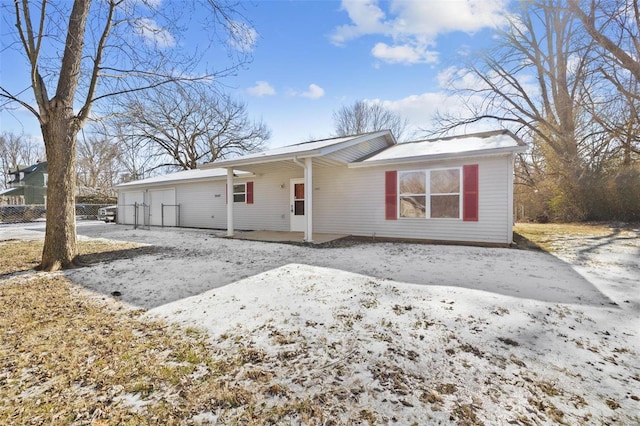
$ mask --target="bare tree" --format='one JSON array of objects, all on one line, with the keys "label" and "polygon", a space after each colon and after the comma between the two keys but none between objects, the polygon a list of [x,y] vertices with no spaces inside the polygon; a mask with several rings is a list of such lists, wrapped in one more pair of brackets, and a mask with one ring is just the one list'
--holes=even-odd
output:
[{"label": "bare tree", "polygon": [[[6,28],[15,28],[15,42],[10,46],[23,54],[29,68],[23,88],[11,88],[0,84],[0,96],[29,110],[40,121],[48,162],[49,182],[47,196],[48,203],[45,241],[40,269],[55,270],[72,265],[77,253],[74,204],[76,181],[76,141],[78,133],[92,117],[92,109],[105,100],[121,94],[143,90],[177,80],[195,80],[224,75],[237,66],[242,56],[226,67],[221,60],[216,71],[196,68],[205,55],[199,50],[186,48],[180,37],[189,28],[197,27],[199,18],[208,19],[207,34],[221,36],[215,29],[222,26],[227,37],[225,42],[244,55],[256,38],[249,26],[241,23],[242,17],[237,14],[237,4],[226,0],[203,0],[201,4],[177,2],[160,3],[141,1],[109,0],[94,2],[83,0],[52,2],[46,1],[14,0],[12,6],[3,2],[2,18],[7,24]],[[32,104],[24,87],[28,87],[36,101]],[[225,52],[213,52],[218,58]]]},{"label": "bare tree", "polygon": [[115,183],[127,182],[146,178],[152,176],[152,172],[157,169],[158,160],[155,148],[150,140],[137,138],[134,134],[134,129],[129,125],[128,120],[121,120],[120,114],[107,120],[104,120],[92,127],[91,134],[95,138],[108,140],[118,147],[118,174]]},{"label": "bare tree", "polygon": [[90,189],[96,194],[105,195],[111,194],[113,186],[117,183],[119,172],[119,162],[120,156],[119,145],[106,138],[93,134],[87,137],[83,134],[78,143],[77,181],[80,186]]},{"label": "bare tree", "polygon": [[355,102],[351,105],[343,106],[338,110],[333,112],[333,117],[335,132],[337,136],[345,136],[376,131],[383,130],[390,130],[397,140],[403,140],[408,126],[408,121],[392,111],[386,108],[381,104],[377,102],[368,102],[360,100]]},{"label": "bare tree", "polygon": [[467,72],[456,76],[476,82],[471,86],[459,87],[455,91],[467,106],[468,116],[450,116],[441,118],[442,131],[447,131],[459,126],[484,121],[493,122],[527,136],[537,146],[536,153],[545,160],[534,164],[543,168],[537,176],[552,176],[556,183],[557,196],[563,198],[565,215],[579,219],[582,213],[580,189],[578,184],[592,159],[591,153],[601,148],[606,141],[598,138],[588,109],[590,93],[594,88],[595,72],[593,63],[594,45],[586,41],[584,29],[560,0],[544,0],[537,2],[522,2],[520,12],[512,15],[509,26],[501,35],[500,43],[491,51],[470,65]]},{"label": "bare tree", "polygon": [[25,166],[33,164],[39,161],[45,161],[44,148],[32,138],[23,135],[19,135],[9,132],[5,132],[0,135],[0,173],[2,174],[1,187],[7,187],[8,182],[8,174],[11,169],[15,169],[19,166]]},{"label": "bare tree", "polygon": [[202,163],[264,149],[264,143],[271,134],[263,122],[253,122],[247,117],[246,105],[223,94],[216,94],[208,84],[200,84],[189,87],[170,85],[147,92],[132,99],[126,108],[128,112],[119,119],[120,125],[130,129],[133,140],[151,142],[150,148],[155,148],[156,155],[160,158],[155,167],[171,167],[184,170],[195,169]]},{"label": "bare tree", "polygon": [[[568,8],[584,26],[589,36],[599,47],[597,62],[599,71],[604,78],[605,89],[592,98],[593,105],[602,104],[602,111],[594,111],[593,118],[607,133],[611,142],[612,155],[622,152],[622,166],[627,167],[632,165],[633,155],[640,154],[640,117],[638,113],[640,106],[640,11],[638,0],[628,0],[586,1],[568,0]],[[607,94],[604,98],[601,93]]]},{"label": "bare tree", "polygon": [[588,33],[607,53],[607,57],[617,66],[625,69],[633,75],[636,81],[640,81],[640,8],[637,0],[591,0],[587,1],[567,0],[568,6],[571,11],[581,22]]}]

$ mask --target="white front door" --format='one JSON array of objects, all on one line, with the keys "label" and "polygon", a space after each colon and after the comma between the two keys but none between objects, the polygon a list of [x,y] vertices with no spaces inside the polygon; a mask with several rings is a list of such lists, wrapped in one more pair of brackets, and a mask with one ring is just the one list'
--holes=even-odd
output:
[{"label": "white front door", "polygon": [[304,232],[306,226],[305,203],[304,195],[305,197],[304,179],[291,179],[290,184],[290,230],[296,232]]}]

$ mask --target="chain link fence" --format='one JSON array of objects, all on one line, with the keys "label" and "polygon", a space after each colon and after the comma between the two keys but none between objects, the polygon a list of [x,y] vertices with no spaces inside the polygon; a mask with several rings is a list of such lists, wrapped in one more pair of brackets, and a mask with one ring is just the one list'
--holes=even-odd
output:
[{"label": "chain link fence", "polygon": [[[43,221],[46,219],[46,205],[0,205],[0,224],[5,223],[21,223]],[[112,205],[110,204],[76,204],[75,208],[76,214],[76,220],[94,220],[98,219],[98,209]]]}]

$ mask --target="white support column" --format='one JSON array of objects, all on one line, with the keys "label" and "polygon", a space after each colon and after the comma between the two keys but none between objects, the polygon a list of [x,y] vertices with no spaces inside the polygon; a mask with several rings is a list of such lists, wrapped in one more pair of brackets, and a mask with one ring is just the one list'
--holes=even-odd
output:
[{"label": "white support column", "polygon": [[508,156],[508,206],[509,218],[507,228],[507,240],[508,244],[513,244],[513,237],[514,217],[515,213],[514,208],[514,184],[515,162],[515,153]]},{"label": "white support column", "polygon": [[305,238],[305,242],[313,242],[313,201],[312,197],[313,191],[313,177],[312,158],[308,157],[305,160],[305,213],[306,217]]},{"label": "white support column", "polygon": [[227,204],[227,237],[233,237],[234,235],[233,207],[234,206],[233,187],[234,180],[233,179],[233,168],[227,168],[227,192],[226,196]]}]

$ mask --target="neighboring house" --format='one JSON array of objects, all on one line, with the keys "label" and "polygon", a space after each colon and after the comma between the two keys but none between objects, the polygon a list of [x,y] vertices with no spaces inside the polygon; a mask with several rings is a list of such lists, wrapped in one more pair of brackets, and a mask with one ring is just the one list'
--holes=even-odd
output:
[{"label": "neighboring house", "polygon": [[[227,235],[233,235],[235,229],[289,231],[305,232],[305,241],[313,241],[314,232],[376,237],[503,244],[512,243],[513,211],[513,175],[515,154],[526,151],[526,145],[509,131],[500,131],[397,144],[389,130],[359,135],[308,142],[206,164],[202,168],[118,185],[119,201],[118,222],[131,224],[135,220],[132,205],[145,205],[137,214],[148,215],[148,224],[227,229]],[[145,220],[141,215],[138,224]]]},{"label": "neighboring house", "polygon": [[46,194],[48,181],[47,162],[39,162],[30,166],[19,166],[14,170],[10,170],[9,188],[0,190],[0,196],[5,204],[16,205],[46,205]]}]

